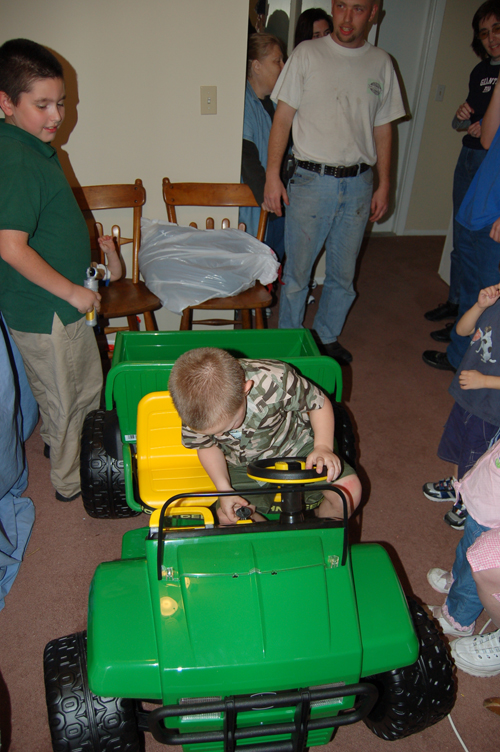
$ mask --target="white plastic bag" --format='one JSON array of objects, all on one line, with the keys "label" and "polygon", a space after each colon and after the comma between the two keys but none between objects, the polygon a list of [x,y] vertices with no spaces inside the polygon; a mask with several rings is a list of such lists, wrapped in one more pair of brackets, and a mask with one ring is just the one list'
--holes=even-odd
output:
[{"label": "white plastic bag", "polygon": [[143,218],[141,222],[142,240],[139,255],[139,266],[147,287],[161,300],[163,305],[174,313],[181,314],[184,308],[198,304],[215,297],[225,297],[237,294],[253,286],[257,279],[265,286],[276,279],[280,264],[272,250],[249,234],[236,229],[204,230],[182,226],[162,220],[151,220]]}]

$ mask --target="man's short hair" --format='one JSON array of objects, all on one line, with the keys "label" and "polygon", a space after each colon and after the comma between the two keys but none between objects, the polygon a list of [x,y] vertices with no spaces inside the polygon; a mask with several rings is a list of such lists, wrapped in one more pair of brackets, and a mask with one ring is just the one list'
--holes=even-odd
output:
[{"label": "man's short hair", "polygon": [[486,0],[478,9],[474,15],[472,22],[473,33],[474,33],[473,39],[471,46],[474,52],[482,59],[488,59],[488,56],[482,42],[478,37],[479,30],[481,22],[490,16],[494,16],[500,22],[500,0]]},{"label": "man's short hair", "polygon": [[14,105],[18,104],[21,93],[30,91],[34,82],[39,79],[52,78],[64,78],[62,66],[52,53],[39,44],[30,40],[20,38],[7,41],[0,48],[0,90],[6,93]]},{"label": "man's short hair", "polygon": [[184,424],[197,431],[202,432],[235,415],[243,403],[245,375],[240,362],[223,349],[206,347],[188,351],[179,357],[173,367],[169,381],[169,388],[175,406]]}]

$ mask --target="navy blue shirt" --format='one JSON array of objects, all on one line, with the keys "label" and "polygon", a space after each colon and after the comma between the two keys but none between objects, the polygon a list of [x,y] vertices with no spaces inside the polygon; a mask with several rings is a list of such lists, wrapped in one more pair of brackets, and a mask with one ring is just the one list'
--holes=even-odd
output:
[{"label": "navy blue shirt", "polygon": [[465,354],[449,389],[450,393],[459,405],[469,412],[493,425],[500,426],[500,390],[487,388],[463,390],[459,384],[459,374],[465,370],[476,370],[485,375],[500,376],[500,304],[498,300],[494,305],[486,309],[479,318],[468,349]]}]

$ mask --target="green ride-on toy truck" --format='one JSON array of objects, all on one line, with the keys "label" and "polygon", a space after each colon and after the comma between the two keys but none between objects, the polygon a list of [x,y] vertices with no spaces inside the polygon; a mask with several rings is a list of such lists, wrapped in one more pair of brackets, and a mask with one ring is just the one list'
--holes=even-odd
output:
[{"label": "green ride-on toy truck", "polygon": [[[453,707],[455,690],[451,660],[436,627],[419,605],[406,599],[387,552],[378,544],[348,544],[346,501],[342,521],[319,519],[302,513],[303,491],[317,472],[305,470],[301,457],[261,461],[249,466],[249,475],[269,482],[281,512],[262,524],[244,520],[232,527],[218,527],[211,512],[217,494],[194,453],[180,445],[181,424],[166,388],[165,381],[152,390],[143,383],[134,423],[123,427],[117,403],[121,431],[134,440],[123,444],[125,500],[150,513],[149,525],[124,534],[120,559],[99,564],[90,587],[87,631],[52,640],[45,649],[44,662],[47,705],[54,752],[140,752],[145,730],[164,745],[182,745],[187,752],[294,752],[330,742],[338,727],[362,720],[377,735],[391,741],[418,732],[442,719]],[[323,358],[325,371],[318,366],[314,380],[330,392],[335,391],[325,381],[332,359]],[[296,366],[309,379],[307,356]],[[239,492],[250,499],[253,492]]]}]

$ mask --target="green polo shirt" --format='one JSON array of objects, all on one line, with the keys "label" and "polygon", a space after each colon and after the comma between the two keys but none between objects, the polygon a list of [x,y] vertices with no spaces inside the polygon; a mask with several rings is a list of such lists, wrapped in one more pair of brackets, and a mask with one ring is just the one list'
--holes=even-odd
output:
[{"label": "green polo shirt", "polygon": [[[57,271],[74,283],[82,286],[90,261],[90,242],[86,223],[62,170],[55,149],[24,130],[0,120],[0,230],[16,230],[28,233],[28,244]],[[9,326],[16,330],[38,333],[51,333],[54,313],[58,315],[65,326],[80,319],[82,315],[73,306],[26,279],[7,263],[0,258],[0,308]]]}]

